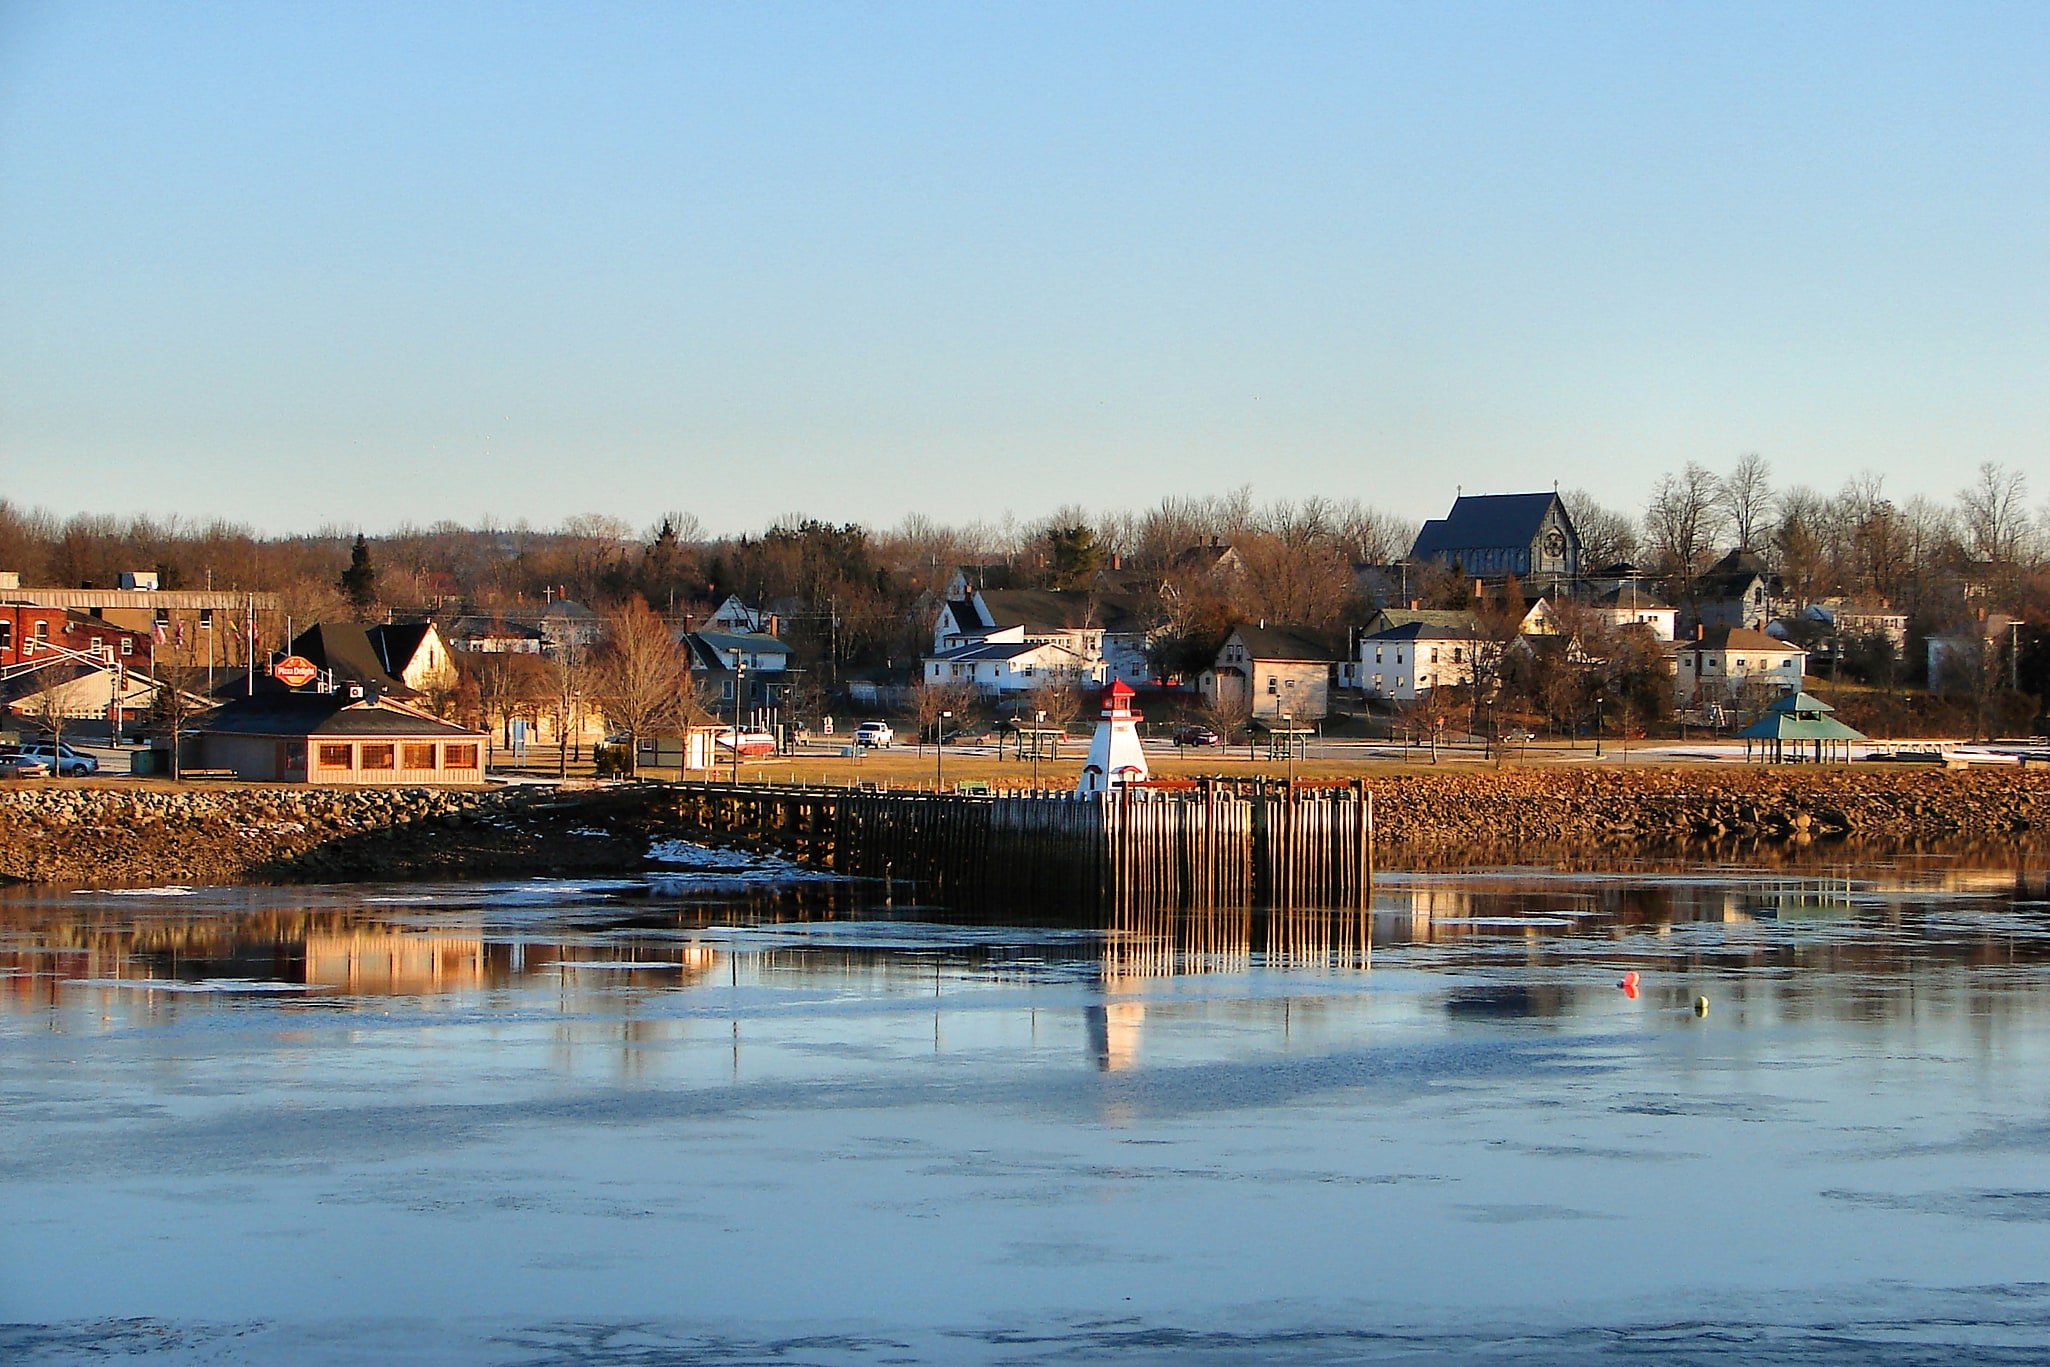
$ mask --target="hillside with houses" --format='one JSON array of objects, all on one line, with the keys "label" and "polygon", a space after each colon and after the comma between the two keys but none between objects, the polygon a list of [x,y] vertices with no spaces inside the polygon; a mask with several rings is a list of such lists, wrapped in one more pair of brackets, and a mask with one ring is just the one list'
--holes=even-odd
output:
[{"label": "hillside with houses", "polygon": [[[957,727],[1067,726],[1114,680],[1133,687],[1155,717],[1203,721],[1225,735],[1300,727],[1338,734],[1655,734],[1685,727],[1734,731],[1806,685],[1867,729],[2017,734],[2036,726],[2050,682],[2050,516],[2031,515],[2022,476],[1989,465],[1947,505],[1892,501],[1870,480],[1828,496],[1772,485],[1765,462],[1749,457],[1721,476],[1694,465],[1662,478],[1642,512],[1620,512],[1579,491],[1455,492],[1440,515],[1415,525],[1361,503],[1170,497],[1143,514],[1064,510],[1037,523],[943,527],[915,517],[889,531],[791,518],[758,534],[711,538],[683,511],[643,533],[602,517],[572,518],[553,531],[440,527],[389,534],[266,538],[246,529],[45,516],[0,503],[0,701],[12,732],[214,734],[191,754],[209,767],[305,777],[335,726],[357,727],[349,754],[354,782],[394,781],[467,745],[586,758],[606,738],[705,734],[712,749],[758,732],[778,743],[862,716],[895,717],[923,735],[944,715]],[[283,659],[311,665],[311,684],[281,685],[274,670]],[[307,689],[338,704],[319,717]]]}]

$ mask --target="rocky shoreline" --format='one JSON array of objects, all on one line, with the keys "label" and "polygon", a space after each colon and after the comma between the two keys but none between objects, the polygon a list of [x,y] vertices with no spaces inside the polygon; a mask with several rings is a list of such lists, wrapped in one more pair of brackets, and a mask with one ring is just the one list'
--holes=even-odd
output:
[{"label": "rocky shoreline", "polygon": [[[660,818],[661,788],[629,785],[573,788],[534,786],[471,791],[260,788],[137,790],[98,785],[49,784],[0,790],[0,881],[80,885],[391,880],[430,878],[624,875],[648,870],[650,840],[677,833]],[[1713,854],[1751,846],[1790,846],[1848,840],[1900,844],[1966,840],[2050,849],[2050,772],[2012,769],[1957,772],[1864,768],[1642,768],[1488,770],[1390,775],[1373,778],[1379,842],[1394,862],[1409,856],[1439,862],[1448,850],[1486,851],[1492,860],[1564,849]]]}]

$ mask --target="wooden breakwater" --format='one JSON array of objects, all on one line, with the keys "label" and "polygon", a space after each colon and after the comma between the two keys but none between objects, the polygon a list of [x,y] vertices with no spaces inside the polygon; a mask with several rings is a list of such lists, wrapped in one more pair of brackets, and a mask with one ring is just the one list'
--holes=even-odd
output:
[{"label": "wooden breakwater", "polygon": [[1063,793],[936,793],[703,783],[671,787],[666,815],[680,832],[784,853],[809,864],[852,876],[913,884],[926,896],[948,901],[1194,907],[1246,905],[1288,907],[1365,905],[1373,878],[1374,822],[1372,793],[1360,781],[1319,785],[1260,780],[1211,780],[1123,789],[1089,798]]}]

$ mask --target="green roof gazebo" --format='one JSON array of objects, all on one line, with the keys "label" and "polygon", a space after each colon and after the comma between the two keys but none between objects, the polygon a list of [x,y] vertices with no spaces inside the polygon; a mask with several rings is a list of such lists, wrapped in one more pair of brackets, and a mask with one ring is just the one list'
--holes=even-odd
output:
[{"label": "green roof gazebo", "polygon": [[[1849,760],[1851,743],[1865,740],[1866,736],[1829,715],[1835,709],[1804,691],[1797,690],[1778,698],[1758,721],[1738,734],[1745,741],[1747,762],[1754,757],[1754,741],[1758,760],[1776,763],[1799,762],[1805,759],[1818,763],[1836,759]],[[1802,746],[1813,746],[1804,756]]]}]

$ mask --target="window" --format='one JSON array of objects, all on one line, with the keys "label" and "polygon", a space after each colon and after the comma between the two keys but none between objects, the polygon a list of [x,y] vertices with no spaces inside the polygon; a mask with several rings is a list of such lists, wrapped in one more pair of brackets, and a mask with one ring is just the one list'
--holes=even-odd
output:
[{"label": "window", "polygon": [[1383,647],[1376,645],[1375,651],[1374,661],[1377,665],[1383,663]]},{"label": "window", "polygon": [[110,657],[104,639],[100,637],[93,637],[90,643],[88,653],[95,658],[104,660]]},{"label": "window", "polygon": [[431,742],[407,742],[402,745],[402,766],[408,769],[425,769],[430,770],[436,768],[436,746]]},{"label": "window", "polygon": [[1452,651],[1452,663],[1463,663],[1463,648],[1454,647]]},{"label": "window", "polygon": [[1439,648],[1433,647],[1430,652],[1430,662],[1434,664],[1439,662]]},{"label": "window", "polygon": [[9,621],[0,621],[0,650],[7,650],[13,647],[13,623]]},{"label": "window", "polygon": [[49,637],[49,624],[47,620],[39,620],[34,624],[33,633],[35,641],[42,644],[47,644]]},{"label": "window", "polygon": [[334,769],[347,769],[352,767],[352,745],[345,743],[320,743],[317,748],[318,767]]},{"label": "window", "polygon": [[1278,693],[1278,684],[1277,677],[1270,674],[1267,679],[1267,694],[1274,695]]},{"label": "window", "polygon": [[134,652],[134,642],[133,638],[124,637],[121,641],[120,654],[125,657],[132,656]]},{"label": "window", "polygon": [[209,630],[213,627],[215,610],[211,608],[201,608],[198,625],[200,630]]},{"label": "window", "polygon": [[475,743],[468,744],[454,744],[444,747],[443,759],[445,768],[478,768],[478,748]]},{"label": "window", "polygon": [[154,610],[154,623],[159,626],[169,626],[171,621],[169,608],[159,607]]},{"label": "window", "polygon": [[361,768],[365,770],[390,770],[395,768],[396,748],[393,743],[366,743],[362,746],[361,759]]}]

